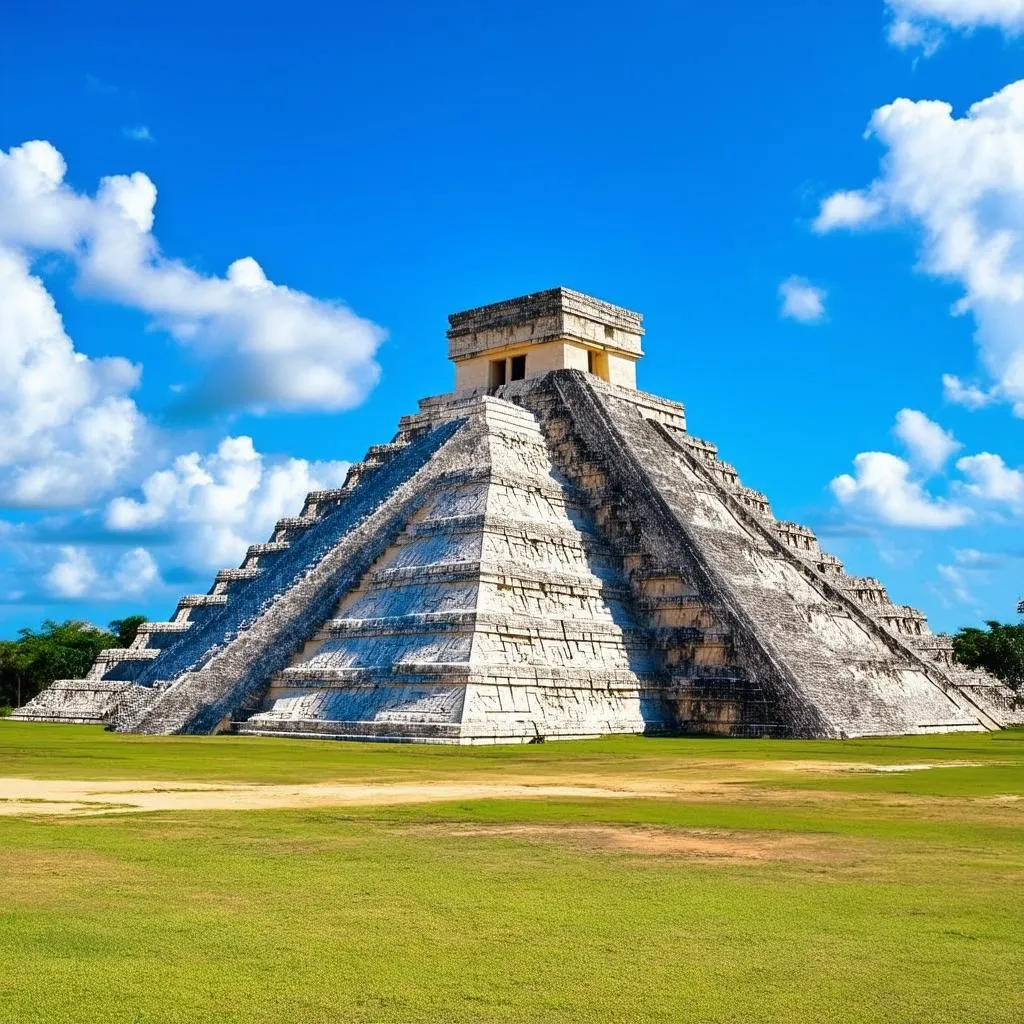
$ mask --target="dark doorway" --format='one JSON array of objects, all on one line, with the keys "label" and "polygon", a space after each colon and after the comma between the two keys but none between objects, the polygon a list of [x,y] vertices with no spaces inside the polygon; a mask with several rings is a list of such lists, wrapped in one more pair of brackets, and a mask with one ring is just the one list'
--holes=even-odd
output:
[{"label": "dark doorway", "polygon": [[500,360],[494,360],[490,362],[489,383],[489,387],[492,392],[506,383],[506,360],[502,359]]},{"label": "dark doorway", "polygon": [[524,379],[526,374],[526,355],[520,355],[511,358],[511,380],[515,381]]}]

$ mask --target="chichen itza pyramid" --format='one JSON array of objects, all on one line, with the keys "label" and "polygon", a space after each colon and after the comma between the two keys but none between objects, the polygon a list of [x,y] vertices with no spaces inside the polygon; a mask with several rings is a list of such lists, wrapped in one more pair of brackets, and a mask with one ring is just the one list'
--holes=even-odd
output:
[{"label": "chichen itza pyramid", "polygon": [[765,495],[744,486],[713,445],[687,432],[683,405],[635,389],[643,332],[641,315],[562,287],[449,316],[449,356],[455,364],[455,392],[422,400],[389,443],[373,446],[340,489],[309,493],[298,516],[279,520],[269,541],[251,546],[240,567],[220,570],[209,592],[182,597],[170,622],[145,622],[131,648],[103,651],[84,680],[59,680],[12,717],[30,720],[103,723],[118,731],[161,734],[233,731],[255,735],[461,743],[520,742],[621,733],[705,733],[738,736],[834,737],[994,729],[1022,719],[998,681],[953,664],[949,637],[931,634],[921,611],[892,603],[878,580],[847,575],[806,526],[775,520]]}]

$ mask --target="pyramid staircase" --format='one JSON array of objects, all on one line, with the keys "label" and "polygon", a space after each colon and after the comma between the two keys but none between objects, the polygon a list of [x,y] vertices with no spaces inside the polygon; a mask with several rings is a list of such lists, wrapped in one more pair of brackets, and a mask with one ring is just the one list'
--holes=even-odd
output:
[{"label": "pyramid staircase", "polygon": [[649,637],[627,608],[628,590],[620,565],[582,511],[577,493],[553,472],[544,440],[532,414],[500,399],[485,397],[472,401],[482,452],[474,471],[451,480],[413,519],[352,592],[340,598],[332,616],[272,681],[261,709],[237,727],[244,733],[472,742],[518,741],[619,732],[664,731],[671,726],[660,716],[658,663],[649,650]]},{"label": "pyramid staircase", "polygon": [[[629,376],[639,353],[639,316],[561,289],[453,316],[450,335],[461,390],[421,401],[418,414],[402,418],[392,443],[373,446],[340,488],[309,493],[298,516],[280,519],[267,542],[250,546],[240,566],[219,571],[208,593],[183,596],[169,622],[144,622],[130,648],[103,651],[83,680],[59,680],[13,716],[28,720],[102,723],[116,730],[159,734],[234,731],[250,735],[452,743],[518,742],[619,733],[693,733],[738,736],[834,737],[992,729],[1024,720],[1006,688],[987,675],[955,665],[949,637],[931,634],[922,612],[893,603],[878,580],[848,575],[805,525],[776,520],[766,496],[747,487],[713,445],[688,433],[682,405],[635,390]],[[614,384],[577,369],[555,369],[489,389],[475,384],[494,352],[516,352],[516,345],[569,365],[591,346],[626,384]]]}]

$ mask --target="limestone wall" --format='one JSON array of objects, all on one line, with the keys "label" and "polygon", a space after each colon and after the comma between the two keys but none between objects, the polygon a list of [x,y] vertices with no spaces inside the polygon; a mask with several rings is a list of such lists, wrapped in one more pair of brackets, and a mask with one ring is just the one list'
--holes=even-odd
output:
[{"label": "limestone wall", "polygon": [[[606,509],[602,527],[636,550],[634,589],[645,595],[646,574],[680,566],[679,595],[699,597],[716,627],[700,631],[689,648],[665,651],[690,675],[690,666],[715,667],[732,691],[770,705],[771,717],[792,734],[855,735],[984,727],[979,709],[886,632],[778,537],[771,521],[695,457],[662,426],[649,423],[623,393],[601,387],[582,375],[556,374],[541,386],[523,390],[519,400],[540,413],[543,425],[561,455],[560,468],[590,489],[596,509]],[[712,709],[731,725],[749,726],[742,696],[730,707]],[[683,715],[714,703],[714,685],[684,699]],[[694,721],[695,728],[723,723]],[[763,696],[754,695],[750,683],[757,683]]]},{"label": "limestone wall", "polygon": [[686,731],[734,735],[836,736],[988,728],[1023,718],[998,682],[954,665],[948,638],[933,636],[922,613],[892,602],[880,581],[849,575],[806,526],[775,520],[766,496],[746,486],[713,445],[687,433],[683,406],[575,371],[561,371],[507,385],[497,396],[459,392],[423,400],[389,444],[373,446],[341,488],[309,494],[297,515],[280,519],[268,541],[251,546],[240,567],[218,571],[209,593],[183,596],[170,622],[144,624],[131,648],[103,652],[84,680],[58,682],[17,713],[23,719],[104,722],[117,729],[151,732],[208,732],[229,727],[260,734],[456,743],[518,742],[617,733]]}]

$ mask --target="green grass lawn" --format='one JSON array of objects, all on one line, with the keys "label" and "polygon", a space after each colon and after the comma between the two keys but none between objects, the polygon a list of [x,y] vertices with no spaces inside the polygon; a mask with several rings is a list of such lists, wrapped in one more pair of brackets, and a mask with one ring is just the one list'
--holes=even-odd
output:
[{"label": "green grass lawn", "polygon": [[[481,801],[392,807],[0,817],[0,872],[6,893],[0,911],[0,1021],[317,1022],[321,1021],[1014,1022],[1024,1014],[1024,732],[827,743],[624,739],[511,748],[462,749],[245,739],[124,737],[94,729],[0,722],[0,775],[38,778],[298,782],[536,778],[714,780],[716,792],[654,799]],[[912,772],[828,771],[826,765],[978,762]],[[814,762],[814,770],[793,770],[793,762]]]}]

